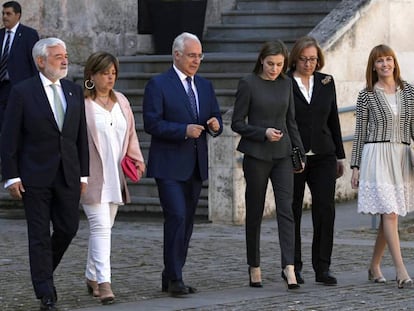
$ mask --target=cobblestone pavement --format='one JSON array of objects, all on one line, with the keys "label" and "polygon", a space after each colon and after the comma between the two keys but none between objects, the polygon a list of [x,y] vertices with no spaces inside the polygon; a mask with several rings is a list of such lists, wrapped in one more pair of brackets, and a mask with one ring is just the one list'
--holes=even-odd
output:
[{"label": "cobblestone pavement", "polygon": [[[224,310],[316,310],[414,310],[414,289],[397,289],[391,258],[387,250],[383,263],[383,273],[389,281],[384,285],[367,282],[367,268],[371,256],[375,233],[371,228],[371,217],[356,214],[355,202],[337,204],[335,243],[331,268],[338,278],[338,286],[328,287],[315,283],[310,261],[312,230],[310,212],[305,210],[303,221],[303,248],[305,284],[297,291],[288,291],[280,276],[280,253],[277,237],[277,225],[274,219],[264,221],[262,231],[262,270],[264,289],[249,288],[245,254],[244,227],[199,222],[195,227],[184,275],[185,282],[199,288],[199,293],[182,298],[172,298],[160,291],[160,272],[162,268],[162,221],[158,219],[146,219],[136,215],[120,214],[113,230],[112,269],[112,284],[117,302],[110,306],[101,306],[98,300],[88,295],[84,281],[84,270],[87,248],[88,225],[85,219],[81,220],[79,231],[55,273],[55,281],[59,299],[58,304],[59,310],[93,311],[100,310],[203,310],[207,311]],[[6,212],[0,209],[0,311],[38,310],[39,306],[32,289],[29,272],[26,225],[21,213]],[[407,216],[401,224],[402,249],[404,258],[410,273],[414,277],[414,246],[412,228],[413,216]]]}]

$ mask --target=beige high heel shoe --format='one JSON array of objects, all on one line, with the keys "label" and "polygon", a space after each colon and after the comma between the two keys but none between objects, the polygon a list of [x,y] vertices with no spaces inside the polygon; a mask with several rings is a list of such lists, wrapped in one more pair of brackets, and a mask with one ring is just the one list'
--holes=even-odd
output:
[{"label": "beige high heel shoe", "polygon": [[93,295],[93,297],[99,297],[99,289],[97,281],[93,281],[88,279],[86,279],[86,283],[87,289],[89,294]]},{"label": "beige high heel shoe", "polygon": [[110,304],[114,302],[115,296],[112,291],[111,286],[112,285],[108,282],[105,282],[98,285],[99,289],[100,296],[99,297],[102,304]]},{"label": "beige high heel shoe", "polygon": [[261,272],[260,267],[253,267],[249,266],[248,270],[249,276],[249,286],[252,287],[263,287],[262,285]]}]

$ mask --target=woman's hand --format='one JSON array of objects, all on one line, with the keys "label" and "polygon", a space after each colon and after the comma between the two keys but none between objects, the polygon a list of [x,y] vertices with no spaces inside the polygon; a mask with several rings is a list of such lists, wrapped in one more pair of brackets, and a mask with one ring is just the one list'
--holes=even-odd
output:
[{"label": "woman's hand", "polygon": [[358,189],[359,185],[359,169],[357,168],[353,168],[351,180],[351,185],[353,189]]},{"label": "woman's hand", "polygon": [[274,142],[275,141],[279,141],[283,136],[283,132],[280,130],[273,128],[267,128],[265,134],[266,137],[268,141]]},{"label": "woman's hand", "polygon": [[302,168],[299,170],[294,170],[294,174],[301,173],[304,171],[305,167],[305,164],[302,160],[301,164]]}]

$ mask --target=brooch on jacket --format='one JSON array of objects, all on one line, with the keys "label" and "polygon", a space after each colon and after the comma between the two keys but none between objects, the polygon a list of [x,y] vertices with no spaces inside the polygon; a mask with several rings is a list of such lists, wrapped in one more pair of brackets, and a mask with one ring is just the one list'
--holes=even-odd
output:
[{"label": "brooch on jacket", "polygon": [[322,84],[325,85],[331,82],[332,80],[332,76],[328,75],[324,77],[325,78],[321,80]]}]

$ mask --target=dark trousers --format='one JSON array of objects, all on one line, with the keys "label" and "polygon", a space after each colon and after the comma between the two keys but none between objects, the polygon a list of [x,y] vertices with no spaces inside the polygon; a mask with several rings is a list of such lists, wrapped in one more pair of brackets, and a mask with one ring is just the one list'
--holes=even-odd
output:
[{"label": "dark trousers", "polygon": [[185,264],[189,245],[193,229],[195,211],[197,206],[202,186],[202,181],[198,172],[197,164],[194,172],[190,179],[186,181],[182,181],[161,179],[156,179],[159,195],[164,217],[164,270],[162,274],[163,280],[163,286],[167,285],[169,280],[182,280],[182,270]]},{"label": "dark trousers", "polygon": [[257,267],[260,266],[260,240],[261,224],[263,215],[267,185],[269,179],[271,180],[275,198],[278,227],[279,240],[281,251],[281,257],[282,269],[287,265],[294,265],[294,224],[293,213],[291,208],[293,192],[293,170],[291,158],[289,157],[272,161],[262,161],[245,155],[243,162],[244,175],[246,182],[246,190],[245,194],[246,208],[246,236],[247,262],[249,266]]},{"label": "dark trousers", "polygon": [[7,105],[8,98],[11,90],[12,85],[11,84],[9,81],[4,81],[0,82],[0,133],[3,122],[4,116]]},{"label": "dark trousers", "polygon": [[[62,173],[62,169],[59,169],[54,183],[49,187],[41,187],[25,186],[25,191],[23,194],[23,200],[28,228],[29,250],[29,255],[32,281],[36,297],[39,299],[44,296],[53,297],[54,293],[53,273],[59,263],[70,243],[75,236],[79,225],[79,212],[80,184],[72,185],[68,186],[65,182]],[[50,221],[52,224],[54,233],[50,233]]]},{"label": "dark trousers", "polygon": [[315,272],[320,273],[328,270],[331,263],[331,257],[333,246],[333,239],[335,215],[335,204],[334,200],[335,196],[336,175],[337,163],[335,155],[315,155],[307,157],[307,164],[304,172],[294,175],[294,197],[292,207],[295,219],[295,269],[300,271],[302,269],[301,238],[301,233],[300,233],[305,183],[307,183],[312,197],[312,213],[313,231],[312,254],[312,265]]}]

